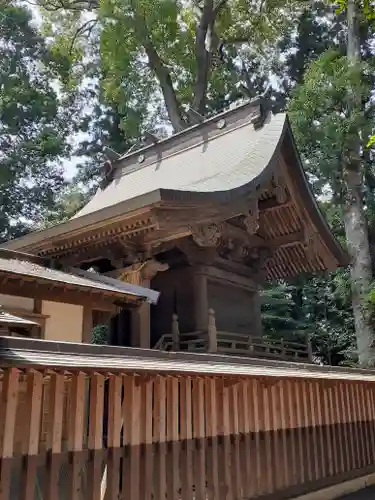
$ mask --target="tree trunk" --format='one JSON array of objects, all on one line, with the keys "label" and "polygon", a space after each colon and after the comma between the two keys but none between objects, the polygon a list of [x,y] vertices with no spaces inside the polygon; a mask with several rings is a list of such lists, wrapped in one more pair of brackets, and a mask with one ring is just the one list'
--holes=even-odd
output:
[{"label": "tree trunk", "polygon": [[375,358],[375,354],[372,349],[373,337],[373,332],[371,322],[371,314],[368,305],[368,295],[372,280],[372,266],[369,243],[367,222],[362,199],[362,176],[359,169],[348,170],[347,171],[347,187],[348,191],[347,198],[344,208],[344,222],[346,238],[348,249],[351,259],[351,278],[352,302],[356,335],[359,360],[361,366],[374,365]]},{"label": "tree trunk", "polygon": [[[372,280],[372,267],[366,215],[364,208],[362,191],[363,181],[360,155],[361,141],[358,133],[358,142],[351,145],[351,153],[345,164],[345,175],[347,191],[344,206],[344,222],[346,239],[351,260],[351,277],[352,299],[359,363],[363,366],[374,365],[375,355],[372,348],[373,340],[373,331],[371,323],[371,315],[368,305],[368,296]],[[348,0],[347,16],[348,26],[347,58],[354,65],[360,63],[360,40],[358,34],[357,4],[356,0]],[[359,108],[362,104],[355,99],[349,100],[353,108]],[[349,109],[349,112],[355,112],[357,109]]]}]

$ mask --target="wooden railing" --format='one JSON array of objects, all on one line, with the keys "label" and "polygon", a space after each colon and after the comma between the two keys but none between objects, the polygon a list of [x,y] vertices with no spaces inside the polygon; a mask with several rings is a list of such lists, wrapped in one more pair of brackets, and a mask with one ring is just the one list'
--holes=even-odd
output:
[{"label": "wooden railing", "polygon": [[3,346],[0,350],[1,391],[0,398],[0,500],[114,500],[129,498],[133,500],[228,500],[263,498],[287,498],[373,471],[375,463],[375,373],[371,371],[343,369],[258,360],[247,361],[232,357],[167,353],[98,346],[70,345],[50,342],[46,345],[20,339],[2,339]]},{"label": "wooden railing", "polygon": [[312,361],[312,350],[308,338],[305,343],[301,343],[286,341],[282,339],[278,340],[265,339],[264,337],[255,337],[250,334],[238,333],[217,330],[214,311],[210,309],[208,320],[208,329],[205,331],[199,331],[187,333],[179,333],[178,318],[174,313],[172,320],[172,333],[163,335],[154,346],[154,349],[168,351],[176,351],[180,350],[194,352],[215,352],[220,354],[239,355],[298,361]]}]

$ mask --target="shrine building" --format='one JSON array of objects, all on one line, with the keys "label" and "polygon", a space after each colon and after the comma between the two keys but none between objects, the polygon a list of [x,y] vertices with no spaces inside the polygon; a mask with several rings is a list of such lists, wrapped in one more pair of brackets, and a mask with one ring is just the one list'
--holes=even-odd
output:
[{"label": "shrine building", "polygon": [[[287,116],[283,114],[272,115],[264,110],[261,100],[255,100],[205,120],[162,141],[148,133],[146,146],[105,163],[103,183],[94,196],[71,220],[8,242],[2,246],[9,250],[26,252],[58,264],[61,269],[78,268],[86,272],[94,270],[103,277],[114,278],[160,292],[158,303],[150,306],[150,301],[142,301],[132,308],[125,307],[111,319],[110,344],[166,349],[175,341],[182,350],[246,354],[246,350],[254,351],[252,344],[260,346],[262,337],[260,288],[265,281],[292,277],[300,274],[332,270],[348,264],[348,257],[333,236],[317,205],[303,170]],[[216,336],[213,342],[208,333],[213,330]],[[95,306],[90,315],[95,321]]]}]

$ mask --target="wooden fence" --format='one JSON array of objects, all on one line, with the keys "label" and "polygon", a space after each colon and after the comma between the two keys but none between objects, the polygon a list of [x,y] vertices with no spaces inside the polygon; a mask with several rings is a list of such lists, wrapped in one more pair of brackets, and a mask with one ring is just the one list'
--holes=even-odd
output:
[{"label": "wooden fence", "polygon": [[[280,366],[280,376],[203,374],[180,370],[157,373],[140,368],[104,370],[100,363],[94,368],[40,366],[23,361],[16,366],[3,366],[1,371],[0,430],[0,500],[113,500],[117,499],[162,500],[234,500],[248,498],[287,498],[373,470],[375,461],[375,376],[369,372],[363,381],[358,376],[345,378],[345,373],[354,374],[353,370],[334,372],[313,370],[310,377],[296,377],[294,367]],[[196,355],[203,363],[212,364],[214,356]]]}]

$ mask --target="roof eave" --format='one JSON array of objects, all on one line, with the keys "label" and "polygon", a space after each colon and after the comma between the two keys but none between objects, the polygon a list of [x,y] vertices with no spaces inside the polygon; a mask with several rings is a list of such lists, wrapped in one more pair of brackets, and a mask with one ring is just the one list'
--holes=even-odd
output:
[{"label": "roof eave", "polygon": [[294,138],[289,118],[287,116],[283,141],[289,141],[289,151],[292,151],[293,158],[288,158],[287,167],[293,169],[292,174],[294,181],[296,181],[300,190],[310,217],[327,247],[337,261],[340,267],[345,267],[350,264],[350,260],[349,256],[332,233],[326,220],[313,194],[305,172],[303,168],[302,163]]}]

